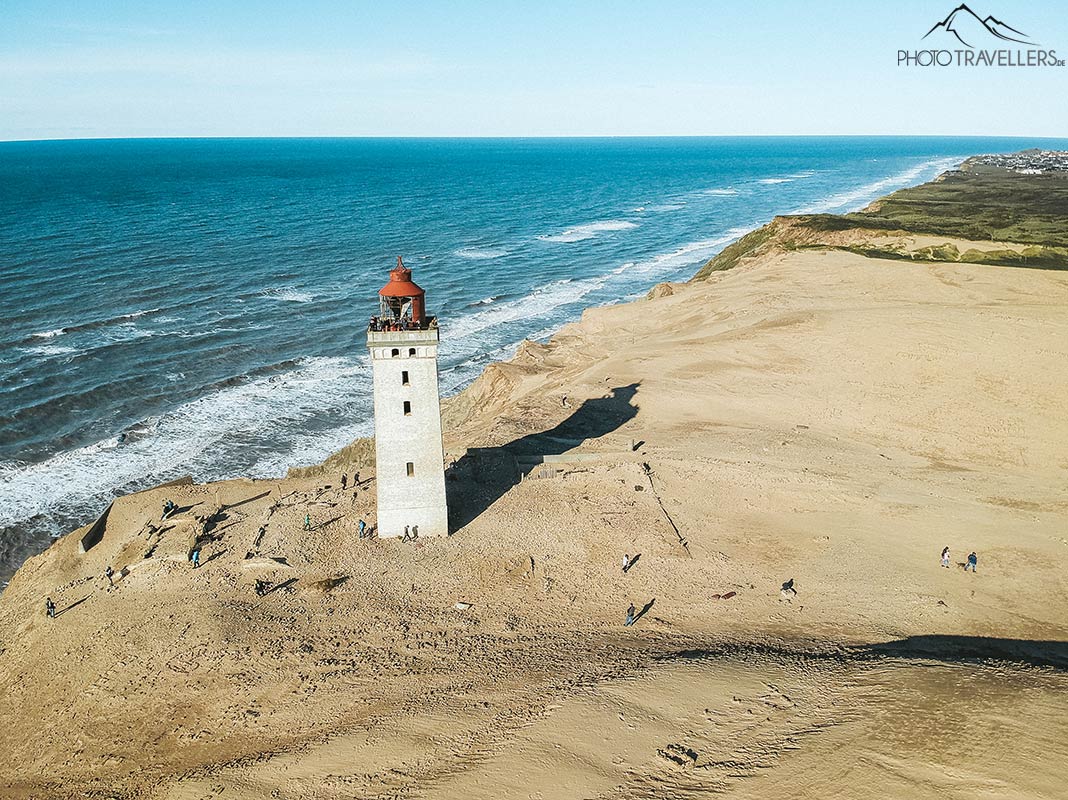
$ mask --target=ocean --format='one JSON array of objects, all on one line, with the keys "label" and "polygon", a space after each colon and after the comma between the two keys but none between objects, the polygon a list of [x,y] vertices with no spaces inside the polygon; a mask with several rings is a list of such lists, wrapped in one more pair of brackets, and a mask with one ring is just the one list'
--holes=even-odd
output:
[{"label": "ocean", "polygon": [[95,517],[114,496],[190,473],[198,480],[283,474],[288,466],[313,464],[373,428],[364,327],[397,256],[403,256],[441,325],[441,392],[447,396],[463,388],[491,361],[507,358],[524,338],[543,340],[586,307],[631,300],[661,281],[687,279],[719,249],[780,213],[854,210],[897,188],[926,181],[972,154],[1068,145],[1066,139],[785,138],[415,140],[411,139],[115,140],[0,143],[0,577],[5,578],[53,537]]}]

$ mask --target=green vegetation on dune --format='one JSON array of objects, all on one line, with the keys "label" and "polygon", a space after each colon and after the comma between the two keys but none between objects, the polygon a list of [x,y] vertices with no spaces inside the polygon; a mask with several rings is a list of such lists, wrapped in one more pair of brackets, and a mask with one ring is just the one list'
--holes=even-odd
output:
[{"label": "green vegetation on dune", "polygon": [[967,168],[961,171],[947,173],[935,181],[896,192],[862,212],[844,215],[845,219],[867,227],[895,227],[908,232],[947,235],[973,240],[1000,241],[1068,248],[1068,174],[1060,173],[1027,175],[989,168]]},{"label": "green vegetation on dune", "polygon": [[[742,261],[770,252],[809,249],[839,249],[875,258],[932,262],[958,262],[1068,270],[1068,172],[1054,171],[1043,174],[1026,174],[984,165],[975,159],[927,184],[894,192],[860,212],[839,215],[827,214],[781,217],[740,239],[705,264],[692,279],[703,280],[715,272],[732,269]],[[917,247],[912,236],[940,236],[970,242],[1001,242],[1025,246],[988,249],[979,247],[962,249],[952,242]]]},{"label": "green vegetation on dune", "polygon": [[727,247],[712,259],[694,276],[693,280],[699,280],[707,277],[713,272],[728,270],[734,267],[744,257],[755,254],[758,249],[774,240],[776,232],[774,228],[774,222],[751,232]]}]

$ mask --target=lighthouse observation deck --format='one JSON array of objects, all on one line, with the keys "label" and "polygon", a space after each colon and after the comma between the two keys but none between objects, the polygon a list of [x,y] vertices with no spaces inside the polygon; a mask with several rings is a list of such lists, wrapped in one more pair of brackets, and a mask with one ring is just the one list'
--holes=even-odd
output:
[{"label": "lighthouse observation deck", "polygon": [[427,317],[421,323],[406,319],[401,322],[386,320],[379,318],[373,318],[367,329],[367,346],[386,346],[390,344],[437,343],[439,339],[439,334],[436,317]]}]

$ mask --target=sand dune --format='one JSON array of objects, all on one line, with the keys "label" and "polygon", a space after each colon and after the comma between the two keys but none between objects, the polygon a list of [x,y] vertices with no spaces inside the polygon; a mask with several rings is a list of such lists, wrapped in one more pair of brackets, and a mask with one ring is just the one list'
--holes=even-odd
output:
[{"label": "sand dune", "polygon": [[[493,798],[769,797],[786,793],[846,797],[1058,797],[1068,773],[1068,576],[1068,421],[1062,405],[1068,390],[1068,274],[1059,271],[879,260],[845,251],[772,252],[701,281],[661,288],[653,299],[590,311],[546,345],[527,345],[512,362],[493,366],[446,410],[453,537],[410,544],[357,539],[356,520],[373,521],[373,471],[354,500],[333,471],[287,479],[158,489],[116,501],[101,543],[80,554],[77,532],[26,563],[0,601],[0,797],[291,798],[390,797]],[[168,496],[184,508],[171,526],[153,534],[144,527]],[[205,536],[200,570],[184,561],[194,536]],[[101,575],[106,565],[128,568],[113,590]],[[646,610],[633,628],[621,626],[629,603]],[[63,613],[53,622],[41,613],[46,593]],[[972,549],[980,555],[977,575],[958,566]],[[622,553],[641,556],[627,575],[620,568]],[[276,589],[262,598],[252,590],[258,578]],[[791,577],[798,593],[785,600],[778,590]],[[953,568],[937,563],[948,544]]]}]

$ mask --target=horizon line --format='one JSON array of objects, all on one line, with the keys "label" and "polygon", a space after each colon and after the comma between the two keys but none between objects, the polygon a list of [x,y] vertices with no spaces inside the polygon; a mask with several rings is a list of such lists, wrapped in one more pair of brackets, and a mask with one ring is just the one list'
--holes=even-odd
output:
[{"label": "horizon line", "polygon": [[250,141],[343,140],[401,140],[446,141],[532,140],[655,139],[768,139],[896,138],[957,139],[1035,139],[1068,140],[1068,136],[1058,136],[1038,134],[934,134],[908,133],[876,134],[861,133],[835,134],[810,133],[802,134],[784,133],[780,134],[582,134],[560,135],[319,135],[166,135],[94,136],[84,137],[68,136],[0,139],[0,144],[60,142],[155,141],[221,141],[244,140]]}]

